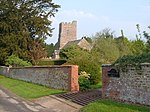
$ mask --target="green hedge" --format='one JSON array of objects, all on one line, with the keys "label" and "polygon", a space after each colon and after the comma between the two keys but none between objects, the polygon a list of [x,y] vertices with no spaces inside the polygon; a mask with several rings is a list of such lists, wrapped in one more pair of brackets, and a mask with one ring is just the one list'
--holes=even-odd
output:
[{"label": "green hedge", "polygon": [[133,65],[137,65],[141,63],[150,63],[150,53],[142,53],[144,54],[136,55],[127,55],[120,58],[116,60],[117,61],[113,64],[126,65],[130,64]]},{"label": "green hedge", "polygon": [[36,64],[40,66],[49,65],[61,65],[67,62],[65,61],[67,60],[42,60],[38,62],[40,63]]}]

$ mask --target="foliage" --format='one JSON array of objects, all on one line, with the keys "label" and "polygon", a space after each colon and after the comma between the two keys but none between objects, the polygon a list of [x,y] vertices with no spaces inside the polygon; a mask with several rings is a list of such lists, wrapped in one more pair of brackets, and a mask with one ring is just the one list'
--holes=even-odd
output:
[{"label": "foliage", "polygon": [[114,38],[114,32],[113,30],[112,32],[110,28],[106,28],[101,31],[96,33],[95,37],[102,38]]},{"label": "foliage", "polygon": [[99,58],[99,62],[102,63],[111,63],[116,60],[119,56],[119,50],[117,45],[113,37],[113,33],[108,29],[109,30],[104,29],[106,30],[103,30],[95,34],[95,36],[93,36],[93,42],[94,40],[93,47],[92,51],[96,52],[98,54]]},{"label": "foliage", "polygon": [[84,78],[89,79],[90,78],[90,74],[86,73],[85,71],[81,71],[80,73],[80,77],[86,77]]},{"label": "foliage", "polygon": [[98,89],[102,88],[102,82],[97,83],[99,84],[94,85],[90,85],[90,89]]},{"label": "foliage", "polygon": [[68,59],[66,60],[70,61],[78,56],[83,53],[89,54],[87,52],[83,50],[79,47],[75,45],[71,45],[69,46],[68,46],[60,51],[60,57],[64,59]]},{"label": "foliage", "polygon": [[41,66],[55,65],[61,65],[67,62],[65,61],[67,60],[40,60],[39,63],[35,64]]},{"label": "foliage", "polygon": [[15,67],[27,66],[31,66],[33,65],[29,62],[25,61],[14,55],[9,56],[6,60],[5,66],[6,65],[7,65]]},{"label": "foliage", "polygon": [[[146,46],[146,51],[149,52],[150,52],[150,31],[149,33],[145,31],[144,30],[143,34],[146,39],[147,39]],[[150,29],[150,26],[148,26],[148,29]]]},{"label": "foliage", "polygon": [[119,52],[119,57],[123,57],[121,56],[132,54],[131,47],[131,41],[127,40],[129,39],[123,36],[119,36],[121,37],[115,38],[115,39]]},{"label": "foliage", "polygon": [[55,47],[53,43],[49,44],[46,44],[46,51],[48,55],[46,56],[51,57],[54,52],[55,48]]},{"label": "foliage", "polygon": [[146,47],[144,41],[140,39],[136,38],[138,39],[132,41],[131,44],[131,48],[132,54],[135,54],[136,55],[144,53],[146,51]]},{"label": "foliage", "polygon": [[132,104],[131,106],[131,104],[121,103],[115,101],[107,100],[99,100],[94,102],[89,104],[81,109],[81,112],[148,112],[150,111],[150,107],[135,105]]},{"label": "foliage", "polygon": [[[132,41],[130,40],[128,40],[128,38],[124,36],[123,31],[122,29],[121,32],[122,36],[116,37],[113,36],[113,31],[112,33],[110,29],[105,29],[95,34],[95,36],[93,36],[93,38],[94,44],[93,42],[93,47],[92,51],[93,51],[99,55],[99,59],[98,59],[100,63],[114,63],[117,59],[122,57],[126,55],[138,55],[144,53],[145,53],[146,46],[145,45],[144,41],[137,37],[137,39]],[[141,35],[140,30],[139,30],[138,30],[140,37]],[[138,28],[139,29],[139,26]]]},{"label": "foliage", "polygon": [[91,74],[90,79],[89,79],[91,84],[95,84],[99,83],[99,82],[101,79],[100,63],[97,60],[96,53],[87,51],[87,50],[82,49],[79,47],[75,45],[71,45],[61,50],[60,53],[61,58],[65,59],[67,60],[66,64],[74,64],[79,66],[79,72],[84,71],[90,74]]},{"label": "foliage", "polygon": [[32,47],[31,47],[29,55],[31,56],[31,60],[34,65],[36,65],[39,61],[41,58],[46,57],[47,57],[47,53],[44,48],[45,47],[43,41],[38,39],[34,39],[36,40],[32,41]]},{"label": "foliage", "polygon": [[0,54],[0,64],[4,64],[5,62],[6,57],[11,55],[14,54],[22,59],[30,61],[34,63],[41,57],[38,53],[39,51],[44,53],[45,52],[43,48],[43,43],[47,36],[51,36],[51,35],[53,28],[51,28],[51,25],[52,21],[50,21],[50,18],[55,15],[59,7],[59,6],[53,3],[52,4],[52,0],[1,0],[0,3],[0,8],[1,6],[0,13],[0,48],[2,52]]},{"label": "foliage", "polygon": [[6,88],[12,91],[13,92],[17,95],[27,99],[32,99],[39,98],[39,97],[55,94],[61,93],[65,92],[61,90],[52,89],[39,85],[30,83],[28,82],[18,80],[7,78],[3,76],[0,75],[0,85],[1,85]]},{"label": "foliage", "polygon": [[81,91],[86,90],[90,88],[90,82],[89,77],[90,79],[90,74],[89,74],[84,71],[80,73],[79,77],[79,81],[80,89]]},{"label": "foliage", "polygon": [[[143,34],[146,39],[147,39],[146,44],[146,46],[144,42],[144,41],[141,40],[142,36],[140,29],[139,23],[138,25],[137,23],[137,28],[139,35],[140,38],[139,39],[137,35],[137,39],[133,41],[132,42],[132,50],[131,48],[133,55],[129,55],[121,57],[114,62],[114,64],[118,64],[117,63],[121,66],[125,66],[129,64],[132,65],[139,65],[141,63],[150,63],[150,51],[149,53],[150,49],[150,39],[149,32],[148,34],[145,30],[143,33],[145,34]],[[150,28],[149,26],[148,28]]]},{"label": "foliage", "polygon": [[120,66],[124,66],[129,64],[134,65],[139,65],[141,63],[150,63],[150,53],[142,53],[144,54],[134,55],[130,55],[124,56],[116,60],[114,64],[119,64]]}]

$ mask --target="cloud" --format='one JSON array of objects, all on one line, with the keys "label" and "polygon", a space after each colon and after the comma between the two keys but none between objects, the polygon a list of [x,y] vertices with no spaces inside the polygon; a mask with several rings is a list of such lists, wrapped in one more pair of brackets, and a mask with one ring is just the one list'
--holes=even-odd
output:
[{"label": "cloud", "polygon": [[86,12],[82,11],[78,11],[74,9],[75,10],[65,10],[60,13],[60,15],[69,16],[67,17],[77,18],[75,19],[80,18],[84,18],[89,19],[96,20],[99,18],[97,16],[91,13]]},{"label": "cloud", "polygon": [[64,21],[66,21],[74,19],[77,20],[82,20],[83,19],[93,21],[109,21],[109,17],[107,16],[101,15],[103,16],[96,15],[92,13],[79,10],[78,10],[72,9],[74,10],[63,10],[59,12],[57,13],[59,14],[57,14],[55,19],[58,19],[54,21],[61,21],[59,20]]}]

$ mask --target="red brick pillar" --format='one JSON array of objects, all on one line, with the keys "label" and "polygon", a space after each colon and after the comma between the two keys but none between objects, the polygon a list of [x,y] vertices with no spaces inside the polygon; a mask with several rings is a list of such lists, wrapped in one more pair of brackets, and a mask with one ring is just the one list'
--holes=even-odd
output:
[{"label": "red brick pillar", "polygon": [[107,87],[109,83],[109,79],[110,80],[108,76],[108,72],[110,69],[111,65],[109,64],[103,64],[102,67],[102,97],[105,98],[105,95]]},{"label": "red brick pillar", "polygon": [[79,87],[78,78],[78,66],[76,65],[72,65],[71,68],[71,78],[70,76],[71,80],[71,84],[70,91],[73,91],[71,92],[75,91],[79,91]]}]

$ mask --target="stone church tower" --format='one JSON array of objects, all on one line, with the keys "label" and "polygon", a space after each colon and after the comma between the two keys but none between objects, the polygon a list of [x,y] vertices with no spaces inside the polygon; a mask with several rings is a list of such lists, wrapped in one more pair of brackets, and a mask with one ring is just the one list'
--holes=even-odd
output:
[{"label": "stone church tower", "polygon": [[69,41],[72,41],[77,40],[77,21],[73,21],[70,23],[68,23],[64,22],[66,23],[63,22],[59,24],[59,32],[58,45],[58,49],[62,49]]}]

